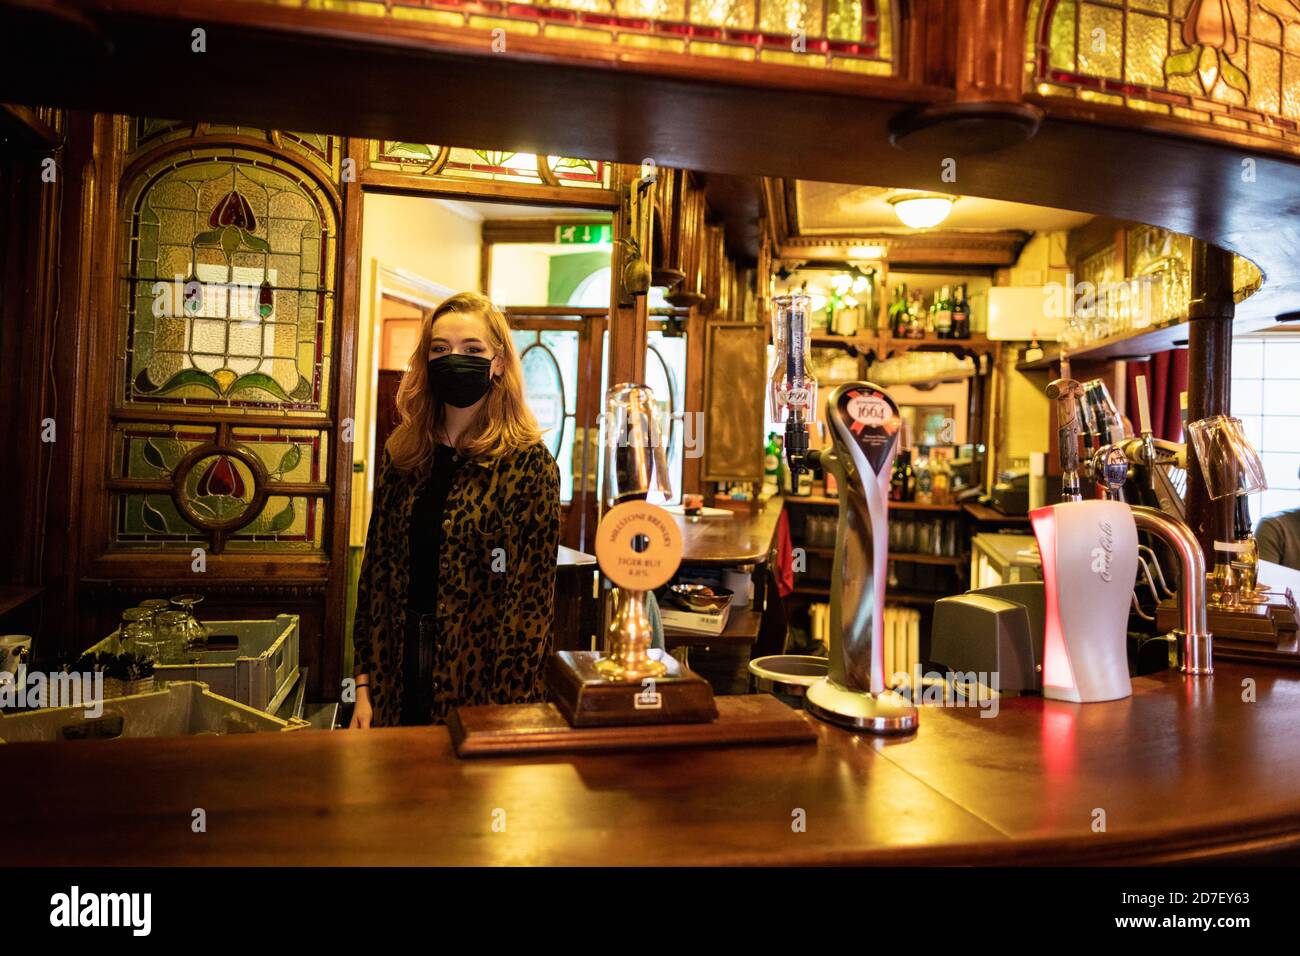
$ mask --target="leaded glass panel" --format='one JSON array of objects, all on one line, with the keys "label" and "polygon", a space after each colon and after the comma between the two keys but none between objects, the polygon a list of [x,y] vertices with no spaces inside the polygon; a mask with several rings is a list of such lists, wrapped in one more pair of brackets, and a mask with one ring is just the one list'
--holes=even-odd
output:
[{"label": "leaded glass panel", "polygon": [[328,409],[333,330],[333,289],[336,228],[329,202],[311,183],[268,157],[235,150],[211,154],[178,153],[147,174],[125,209],[123,273],[127,289],[126,316],[121,343],[121,402],[210,410],[265,409],[324,412]]},{"label": "leaded glass panel", "polygon": [[[390,17],[402,22],[485,31],[498,29],[544,39],[618,46],[692,57],[786,64],[883,76],[894,75],[893,51],[894,13],[890,0],[555,0],[484,5],[480,0],[350,0],[330,6],[330,12],[370,17]],[[277,3],[310,11],[320,7],[320,0],[242,0],[249,3]]]},{"label": "leaded glass panel", "polygon": [[580,338],[578,330],[543,330],[515,329],[511,334],[523,368],[525,399],[543,431],[543,438],[552,454],[560,464],[561,500],[567,502],[572,499],[573,471],[571,466],[576,424]]},{"label": "leaded glass panel", "polygon": [[1033,0],[1027,33],[1027,75],[1032,88],[1041,95],[1067,97],[1126,106],[1276,138],[1300,137],[1300,2],[1281,0]]}]

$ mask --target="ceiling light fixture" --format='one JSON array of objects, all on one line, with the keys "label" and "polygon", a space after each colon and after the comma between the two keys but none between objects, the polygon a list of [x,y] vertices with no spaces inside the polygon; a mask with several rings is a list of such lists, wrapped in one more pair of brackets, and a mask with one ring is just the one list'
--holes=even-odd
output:
[{"label": "ceiling light fixture", "polygon": [[888,200],[899,220],[905,225],[914,229],[930,229],[940,224],[949,216],[956,197],[935,194],[908,193],[895,196]]}]

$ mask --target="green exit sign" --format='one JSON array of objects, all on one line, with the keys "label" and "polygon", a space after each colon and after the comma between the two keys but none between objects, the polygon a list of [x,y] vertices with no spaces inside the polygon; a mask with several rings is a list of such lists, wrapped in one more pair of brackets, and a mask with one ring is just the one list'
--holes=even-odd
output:
[{"label": "green exit sign", "polygon": [[608,244],[612,243],[612,224],[583,223],[581,224],[569,224],[556,226],[556,243],[562,245],[575,245]]}]

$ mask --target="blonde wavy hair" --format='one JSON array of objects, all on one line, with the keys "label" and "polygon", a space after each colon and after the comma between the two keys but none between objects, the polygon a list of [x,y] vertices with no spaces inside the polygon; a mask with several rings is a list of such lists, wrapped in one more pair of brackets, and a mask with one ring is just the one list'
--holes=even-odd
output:
[{"label": "blonde wavy hair", "polygon": [[445,417],[444,404],[437,400],[428,385],[427,366],[433,326],[443,315],[455,314],[480,316],[487,328],[487,340],[499,362],[500,369],[482,405],[456,442],[457,451],[468,456],[495,457],[536,442],[542,433],[523,397],[523,371],[505,316],[486,296],[472,292],[461,292],[442,302],[422,324],[419,340],[397,392],[396,401],[400,421],[385,444],[395,466],[404,473],[427,466],[433,459],[436,434],[441,430]]}]

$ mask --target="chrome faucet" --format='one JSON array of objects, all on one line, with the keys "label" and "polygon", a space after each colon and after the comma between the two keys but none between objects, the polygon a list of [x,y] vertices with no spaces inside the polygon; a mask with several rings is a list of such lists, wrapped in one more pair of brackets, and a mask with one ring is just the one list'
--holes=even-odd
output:
[{"label": "chrome faucet", "polygon": [[1166,542],[1178,556],[1182,572],[1182,584],[1177,594],[1182,628],[1174,633],[1179,637],[1175,648],[1180,671],[1189,675],[1209,675],[1213,673],[1212,636],[1207,623],[1207,600],[1206,571],[1204,553],[1190,528],[1183,522],[1156,509],[1143,506],[1131,506],[1137,528],[1154,534]]}]

